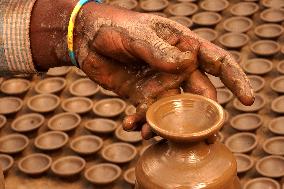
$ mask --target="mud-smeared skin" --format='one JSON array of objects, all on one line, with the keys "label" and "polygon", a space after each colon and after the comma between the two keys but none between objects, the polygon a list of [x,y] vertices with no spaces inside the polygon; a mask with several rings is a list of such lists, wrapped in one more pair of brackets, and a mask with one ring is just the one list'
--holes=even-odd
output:
[{"label": "mud-smeared skin", "polygon": [[[151,104],[163,95],[180,93],[180,86],[184,91],[203,95],[216,100],[216,91],[205,74],[206,72],[220,77],[227,87],[233,91],[244,104],[249,105],[253,103],[253,93],[247,78],[238,65],[226,51],[199,37],[187,28],[168,19],[152,15],[133,12],[111,6],[88,3],[82,9],[77,18],[75,28],[75,52],[82,69],[90,78],[106,88],[112,90],[121,96],[130,99],[137,107],[137,113],[124,119],[124,128],[128,130],[140,129],[143,124],[142,133],[143,137],[149,138],[151,131],[145,121],[145,112]],[[31,41],[34,60],[38,68],[44,70],[57,65],[70,65],[66,44],[66,34],[69,16],[76,2],[64,0],[55,3],[50,0],[38,0],[33,10],[31,28]]]}]

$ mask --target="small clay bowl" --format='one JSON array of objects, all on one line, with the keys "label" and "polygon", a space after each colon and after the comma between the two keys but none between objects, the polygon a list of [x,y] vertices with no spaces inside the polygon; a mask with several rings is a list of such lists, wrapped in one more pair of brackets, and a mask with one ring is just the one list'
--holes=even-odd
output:
[{"label": "small clay bowl", "polygon": [[87,75],[80,69],[79,68],[75,68],[75,74],[81,77],[87,77]]},{"label": "small clay bowl", "polygon": [[140,7],[142,10],[151,12],[154,11],[160,11],[166,8],[169,4],[170,3],[166,0],[154,0],[156,1],[150,0],[144,0],[146,1],[141,1],[140,6]]},{"label": "small clay bowl", "polygon": [[84,126],[86,129],[94,133],[102,134],[106,134],[111,133],[115,131],[117,127],[117,123],[114,121],[110,119],[98,118],[97,119],[93,119],[86,122]]},{"label": "small clay bowl", "polygon": [[126,182],[131,185],[134,186],[136,181],[135,170],[134,166],[133,168],[128,169],[124,172],[123,177]]},{"label": "small clay bowl", "polygon": [[5,116],[1,115],[0,116],[0,130],[3,126],[4,128],[4,126],[7,122],[7,120]]},{"label": "small clay bowl", "polygon": [[0,114],[6,115],[15,113],[21,110],[23,106],[23,102],[20,98],[14,97],[4,97],[0,98]]},{"label": "small clay bowl", "polygon": [[242,58],[241,55],[241,53],[237,51],[232,50],[230,51],[229,52],[236,61],[238,63],[240,63]]},{"label": "small clay bowl", "polygon": [[16,118],[12,123],[11,125],[11,129],[14,131],[22,133],[29,132],[36,130],[44,124],[45,118],[41,114],[35,113],[28,113],[30,114],[25,114]]},{"label": "small clay bowl", "polygon": [[115,6],[121,7],[126,9],[131,10],[135,9],[137,7],[138,3],[136,0],[114,0],[112,1],[108,4]]},{"label": "small clay bowl", "polygon": [[223,82],[221,81],[219,77],[216,77],[212,75],[207,75],[211,82],[214,86],[216,88],[223,88],[224,86]]},{"label": "small clay bowl", "polygon": [[254,162],[250,156],[243,154],[234,154],[235,157],[237,162],[237,173],[243,173],[249,171],[254,166]]},{"label": "small clay bowl", "polygon": [[8,155],[2,154],[0,154],[0,165],[4,174],[8,172],[10,170],[14,163],[14,161],[12,157]]},{"label": "small clay bowl", "polygon": [[205,0],[201,2],[199,6],[204,10],[209,11],[218,12],[222,11],[227,8],[230,4],[227,0],[213,0],[215,1],[209,0]]},{"label": "small clay bowl", "polygon": [[264,56],[271,56],[277,54],[280,50],[280,46],[277,42],[269,40],[259,40],[261,41],[254,42],[250,47],[251,51],[257,55]]},{"label": "small clay bowl", "polygon": [[246,32],[251,29],[253,25],[253,21],[251,19],[244,17],[232,17],[227,19],[226,19],[223,24],[224,29],[229,32],[235,32],[239,33]]},{"label": "small clay bowl", "polygon": [[221,88],[217,89],[217,102],[222,105],[226,104],[232,100],[234,96],[230,90],[223,88],[225,89],[219,89]]},{"label": "small clay bowl", "polygon": [[62,102],[61,107],[64,111],[69,112],[77,113],[79,114],[83,114],[88,112],[92,109],[93,103],[93,101],[88,98],[84,97],[72,97],[67,99],[66,99]]},{"label": "small clay bowl", "polygon": [[243,64],[242,66],[245,72],[251,74],[259,75],[263,75],[269,73],[273,68],[273,64],[270,60],[266,59],[258,58],[253,58],[255,59],[250,59]]},{"label": "small clay bowl", "polygon": [[59,77],[60,76],[64,76],[68,74],[68,73],[71,69],[71,67],[63,66],[62,67],[58,67],[50,68],[46,74],[46,75],[51,76],[55,76]]},{"label": "small clay bowl", "polygon": [[80,157],[74,156],[66,156],[58,159],[52,163],[51,169],[53,173],[61,177],[71,177],[79,174],[85,167],[86,163],[84,159]]},{"label": "small clay bowl", "polygon": [[274,8],[278,9],[280,7],[284,7],[284,2],[281,0],[262,0],[261,2],[263,6],[267,7],[268,8]]},{"label": "small clay bowl", "polygon": [[274,22],[272,23],[282,22],[284,19],[284,10],[280,9],[276,9],[270,8],[269,9],[265,9],[265,10],[261,12],[260,16],[261,20],[265,21],[266,22]]},{"label": "small clay bowl", "polygon": [[254,92],[258,92],[262,90],[263,89],[265,85],[265,81],[262,77],[254,75],[248,75],[248,78],[252,87],[254,91]]},{"label": "small clay bowl", "polygon": [[107,161],[118,164],[127,163],[131,161],[136,157],[137,153],[136,147],[132,145],[127,143],[120,142],[118,143],[114,143],[107,146],[102,149],[102,157]]},{"label": "small clay bowl", "polygon": [[136,112],[136,107],[132,105],[128,105],[125,110],[125,115],[129,116],[130,115],[134,115]]},{"label": "small clay bowl", "polygon": [[19,170],[26,174],[31,175],[39,175],[47,171],[50,167],[52,163],[52,158],[47,155],[40,153],[35,153],[24,157],[18,162],[18,166]]},{"label": "small clay bowl", "polygon": [[234,108],[235,108],[240,111],[247,112],[255,112],[261,109],[265,106],[266,102],[265,98],[259,94],[255,94],[255,102],[250,106],[246,106],[242,104],[241,103],[238,99],[234,99],[233,104]]},{"label": "small clay bowl", "polygon": [[55,95],[51,94],[39,94],[41,95],[36,95],[28,99],[27,104],[27,105],[29,109],[35,112],[44,113],[55,111],[54,110],[59,106],[60,102],[60,98]]},{"label": "small clay bowl", "polygon": [[257,147],[257,139],[255,134],[250,133],[246,132],[241,132],[243,133],[239,133],[231,135],[225,142],[225,144],[232,152],[237,153],[247,153],[251,151],[255,148]]},{"label": "small clay bowl", "polygon": [[50,130],[56,131],[60,131],[67,132],[73,130],[78,127],[81,122],[81,118],[78,114],[70,112],[63,112],[65,113],[60,113],[55,115],[50,119],[49,120],[47,125]]},{"label": "small clay bowl", "polygon": [[100,92],[104,95],[114,97],[119,96],[117,94],[112,91],[105,89],[101,87],[100,90]]},{"label": "small clay bowl", "polygon": [[257,161],[256,165],[256,169],[258,173],[264,176],[274,178],[283,177],[284,175],[284,157],[280,156],[276,156],[272,155],[274,156],[267,156]]},{"label": "small clay bowl", "polygon": [[264,24],[257,26],[254,30],[254,32],[258,37],[268,39],[272,38],[276,38],[282,35],[283,34],[283,30],[284,30],[282,26],[277,24]]},{"label": "small clay bowl", "polygon": [[284,154],[284,137],[274,137],[267,139],[263,144],[263,149],[266,153],[274,155],[278,155],[283,156]]},{"label": "small clay bowl", "polygon": [[61,148],[66,145],[69,139],[68,135],[63,132],[57,131],[50,131],[36,137],[34,144],[38,149],[47,151],[56,150]]},{"label": "small clay bowl", "polygon": [[26,136],[19,134],[11,134],[4,136],[0,138],[0,153],[10,154],[14,154],[22,152],[28,145],[29,144],[29,140]]},{"label": "small clay bowl", "polygon": [[27,92],[31,86],[30,81],[29,81],[25,79],[11,79],[4,81],[1,86],[1,90],[4,94],[11,95],[20,95]]},{"label": "small clay bowl", "polygon": [[201,26],[213,26],[217,24],[222,20],[222,16],[220,14],[213,12],[199,12],[201,13],[194,14],[192,17],[192,19],[193,23]]},{"label": "small clay bowl", "polygon": [[271,132],[278,135],[284,135],[284,124],[283,126],[284,121],[284,117],[278,117],[273,119],[269,122],[269,123],[268,127]]},{"label": "small clay bowl", "polygon": [[82,155],[87,155],[94,154],[100,150],[103,146],[103,140],[99,137],[91,135],[86,135],[75,138],[70,144],[70,148],[75,152]]},{"label": "small clay bowl", "polygon": [[183,16],[173,16],[168,18],[188,28],[190,28],[193,24],[192,20],[190,18]]},{"label": "small clay bowl", "polygon": [[244,46],[248,43],[249,39],[249,38],[246,34],[240,33],[227,33],[219,37],[219,41],[224,47],[229,48],[240,48]]},{"label": "small clay bowl", "polygon": [[200,29],[196,29],[192,31],[195,32],[198,36],[211,42],[215,41],[218,36],[218,34],[215,30],[208,28],[198,28]]},{"label": "small clay bowl", "polygon": [[93,166],[86,170],[84,175],[87,180],[92,183],[98,185],[105,185],[110,184],[116,181],[120,176],[122,172],[120,167],[114,164],[106,163],[102,163]]},{"label": "small clay bowl", "polygon": [[94,82],[91,80],[87,78],[84,78],[80,79],[71,84],[69,88],[69,91],[72,95],[82,97],[86,97],[95,95],[100,89],[99,85]]},{"label": "small clay bowl", "polygon": [[279,96],[281,97],[278,97],[272,101],[271,106],[272,111],[276,112],[277,113],[284,114],[284,96]]},{"label": "small clay bowl", "polygon": [[188,16],[193,15],[196,11],[197,13],[198,7],[196,4],[190,3],[175,3],[177,4],[173,4],[168,7],[168,10],[171,15],[178,16]]},{"label": "small clay bowl", "polygon": [[66,82],[67,83],[65,79],[60,77],[51,77],[53,78],[49,78],[42,80],[36,84],[35,89],[36,92],[41,94],[45,94],[50,93],[50,94],[54,93],[58,93],[63,90],[66,86]]},{"label": "small clay bowl", "polygon": [[99,101],[94,104],[93,110],[96,115],[104,117],[114,117],[119,115],[124,111],[126,107],[126,103],[122,100],[118,98],[111,98],[107,99],[104,99]]},{"label": "small clay bowl", "polygon": [[257,114],[251,113],[243,113],[245,114],[241,114],[237,115],[230,120],[230,125],[235,129],[241,131],[253,131],[260,127],[263,124],[263,120],[261,116]]},{"label": "small clay bowl", "polygon": [[[280,61],[277,65],[277,70],[280,74],[284,74],[284,60],[282,61]],[[284,48],[283,47],[283,49],[284,49]],[[283,52],[283,54],[284,54],[284,53]]]},{"label": "small clay bowl", "polygon": [[245,184],[243,189],[280,189],[280,186],[278,182],[272,179],[264,177],[258,177],[260,178],[255,178],[251,180],[250,180]]},{"label": "small clay bowl", "polygon": [[270,84],[271,89],[276,92],[280,93],[284,93],[284,76],[279,76],[281,77],[276,77],[275,80],[274,78]]},{"label": "small clay bowl", "polygon": [[136,143],[142,141],[142,139],[141,132],[139,131],[132,131],[130,132],[123,130],[122,126],[121,126],[116,129],[115,134],[116,138],[117,138],[122,141],[125,142],[132,143]]},{"label": "small clay bowl", "polygon": [[257,12],[259,9],[259,8],[258,4],[251,2],[240,2],[235,4],[231,7],[230,11],[232,15],[239,16],[250,16]]}]

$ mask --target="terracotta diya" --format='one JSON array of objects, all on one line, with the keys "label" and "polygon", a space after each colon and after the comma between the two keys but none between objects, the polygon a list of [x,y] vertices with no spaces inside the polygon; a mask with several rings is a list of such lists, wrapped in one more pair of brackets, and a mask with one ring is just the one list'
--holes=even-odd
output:
[{"label": "terracotta diya", "polygon": [[258,173],[262,175],[267,177],[276,178],[284,176],[284,157],[272,155],[273,156],[267,156],[257,161],[256,165],[256,169]]},{"label": "terracotta diya", "polygon": [[260,17],[263,21],[268,22],[282,22],[284,19],[284,10],[282,9],[278,9],[268,8],[270,9],[265,9],[265,10],[261,12]]},{"label": "terracotta diya", "polygon": [[274,137],[267,139],[263,144],[263,149],[266,153],[274,155],[278,155],[283,156],[284,154],[284,147],[283,149],[284,143],[284,137]]},{"label": "terracotta diya", "polygon": [[272,111],[273,111],[277,113],[284,114],[284,96],[281,96],[276,98],[272,101],[271,106]]},{"label": "terracotta diya", "polygon": [[269,73],[273,68],[273,64],[270,60],[266,59],[258,58],[253,58],[255,59],[250,59],[245,62],[244,63],[242,66],[245,72],[251,74],[261,75]]},{"label": "terracotta diya", "polygon": [[60,102],[60,98],[55,95],[51,94],[41,94],[39,95],[35,95],[29,98],[27,102],[27,105],[29,109],[35,112],[44,113],[50,112],[53,111],[59,106]]},{"label": "terracotta diya", "polygon": [[112,1],[108,4],[121,7],[126,9],[131,10],[136,8],[138,4],[136,0],[114,0]]},{"label": "terracotta diya", "polygon": [[144,0],[146,1],[141,1],[140,4],[140,8],[145,11],[160,11],[166,8],[169,4],[170,3],[166,0],[154,0],[156,1],[150,0]]},{"label": "terracotta diya", "polygon": [[261,116],[257,114],[251,113],[243,113],[245,114],[241,114],[237,115],[230,120],[230,125],[235,129],[241,131],[253,131],[260,127],[263,124],[263,120]]},{"label": "terracotta diya", "polygon": [[124,180],[131,185],[135,185],[136,178],[135,175],[135,168],[130,168],[126,170],[123,175]]},{"label": "terracotta diya", "polygon": [[3,126],[4,128],[4,126],[7,122],[7,120],[5,116],[1,115],[0,116],[0,130]]},{"label": "terracotta diya", "polygon": [[261,2],[263,6],[267,7],[268,8],[275,8],[284,7],[284,2],[281,0],[262,0],[262,2]]},{"label": "terracotta diya", "polygon": [[237,51],[233,50],[229,51],[229,52],[233,57],[236,61],[238,63],[240,63],[242,58],[241,55],[241,53]]},{"label": "terracotta diya", "polygon": [[222,105],[226,104],[232,100],[234,95],[233,95],[231,91],[227,89],[219,89],[221,88],[217,89],[217,102]]},{"label": "terracotta diya", "polygon": [[10,154],[15,154],[21,152],[27,147],[29,143],[29,139],[25,136],[20,134],[8,134],[10,135],[6,135],[0,138],[0,151],[1,153]]},{"label": "terracotta diya", "polygon": [[219,77],[216,77],[212,75],[207,74],[209,75],[207,75],[211,82],[214,86],[216,88],[220,88],[224,87],[224,85],[222,81],[221,81]]},{"label": "terracotta diya", "polygon": [[256,148],[258,143],[257,140],[256,135],[251,133],[245,132],[241,132],[243,133],[239,133],[231,135],[225,142],[225,144],[232,152],[237,153],[247,153],[251,151]]},{"label": "terracotta diya", "polygon": [[205,0],[201,2],[199,6],[204,10],[209,11],[218,12],[222,11],[227,8],[230,4],[227,0],[213,0],[215,1],[209,0]]},{"label": "terracotta diya", "polygon": [[254,164],[254,162],[250,156],[243,154],[234,154],[235,157],[237,162],[237,172],[239,173],[243,173],[248,171],[253,168]]},{"label": "terracotta diya", "polygon": [[108,99],[104,99],[99,101],[94,104],[93,109],[94,113],[97,115],[104,117],[114,117],[119,115],[124,111],[126,107],[126,103],[122,100],[118,98],[110,98]]},{"label": "terracotta diya", "polygon": [[249,40],[249,38],[246,34],[240,33],[227,33],[219,37],[219,41],[224,47],[229,48],[240,48],[247,44]]},{"label": "terracotta diya", "polygon": [[192,19],[193,23],[194,23],[201,26],[213,26],[217,24],[222,20],[222,16],[220,14],[213,12],[201,12],[196,14],[195,13],[192,17]]},{"label": "terracotta diya", "polygon": [[66,87],[66,83],[67,83],[65,79],[60,77],[54,77],[50,78],[44,79],[37,83],[35,87],[35,91],[38,93],[42,94],[51,93],[57,93],[61,91]]},{"label": "terracotta diya", "polygon": [[4,154],[0,154],[0,165],[4,174],[6,173],[10,170],[14,163],[14,161],[12,157],[8,155]]},{"label": "terracotta diya", "polygon": [[93,119],[86,122],[84,126],[86,129],[92,132],[100,134],[106,134],[111,133],[115,131],[117,127],[117,123],[114,121],[110,119],[98,118],[97,119]]},{"label": "terracotta diya", "polygon": [[284,93],[284,76],[279,76],[281,77],[276,77],[275,80],[274,78],[270,84],[271,89],[276,92],[280,93]]},{"label": "terracotta diya", "polygon": [[94,82],[91,80],[87,78],[84,78],[80,79],[71,84],[69,88],[69,91],[72,95],[82,97],[86,97],[95,95],[100,89],[99,85]]},{"label": "terracotta diya", "polygon": [[266,103],[266,102],[265,98],[261,95],[259,94],[255,94],[255,100],[253,104],[254,105],[248,106],[246,106],[241,103],[237,98],[234,99],[233,104],[234,108],[235,108],[240,111],[247,112],[254,112],[258,111],[264,107]]},{"label": "terracotta diya", "polygon": [[19,170],[26,174],[31,175],[37,175],[41,174],[45,172],[50,168],[52,161],[51,157],[50,157],[47,155],[40,153],[35,153],[24,157],[18,162],[18,166]]},{"label": "terracotta diya", "polygon": [[[277,65],[277,70],[280,74],[284,74],[284,60],[282,61],[280,61]],[[284,48],[283,47],[283,49],[284,49]],[[283,52],[284,52],[284,51],[283,50]]]},{"label": "terracotta diya", "polygon": [[117,138],[122,141],[125,142],[132,143],[136,143],[142,141],[142,139],[141,132],[139,131],[132,131],[130,132],[123,130],[122,126],[121,126],[116,129],[115,134],[116,138]]},{"label": "terracotta diya", "polygon": [[280,46],[277,42],[270,40],[260,40],[258,41],[253,43],[250,47],[251,51],[257,55],[264,56],[271,56],[277,54],[280,50]]},{"label": "terracotta diya", "polygon": [[224,29],[229,32],[237,32],[239,33],[246,32],[251,29],[253,25],[253,21],[250,19],[246,17],[232,17],[227,19],[226,19],[223,24]]},{"label": "terracotta diya", "polygon": [[215,30],[208,28],[198,28],[200,29],[196,29],[192,31],[195,32],[198,36],[211,42],[215,40],[216,40],[216,39],[218,36],[217,32]]},{"label": "terracotta diya", "polygon": [[77,153],[83,155],[87,155],[94,154],[100,150],[103,146],[103,140],[99,137],[92,135],[83,135],[85,136],[80,136],[74,139],[70,144],[70,148]]},{"label": "terracotta diya", "polygon": [[82,70],[78,68],[74,68],[75,70],[75,74],[81,77],[87,77],[87,76]]},{"label": "terracotta diya", "polygon": [[20,98],[14,97],[4,97],[0,98],[0,114],[6,115],[15,113],[21,110],[23,106],[23,102]]},{"label": "terracotta diya", "polygon": [[120,167],[114,164],[106,163],[102,163],[93,166],[86,170],[84,175],[87,180],[92,183],[98,185],[105,185],[110,184],[116,181],[120,176],[122,172]]},{"label": "terracotta diya", "polygon": [[71,69],[71,67],[63,66],[62,67],[58,67],[50,68],[46,74],[49,76],[64,76],[68,74]]},{"label": "terracotta diya", "polygon": [[265,85],[265,81],[262,77],[254,75],[248,75],[248,78],[252,87],[254,91],[254,92],[258,92],[262,90],[263,89]]},{"label": "terracotta diya", "polygon": [[275,134],[282,135],[284,135],[284,117],[278,117],[273,119],[272,119],[269,124],[268,127],[271,132]]},{"label": "terracotta diya", "polygon": [[132,115],[136,113],[136,107],[132,105],[128,105],[125,110],[125,115],[128,115],[126,116],[131,115]]},{"label": "terracotta diya", "polygon": [[260,178],[255,178],[251,180],[250,180],[244,185],[244,189],[261,189],[259,188],[268,189],[280,189],[280,186],[278,182],[272,179],[264,177],[258,177]]},{"label": "terracotta diya", "polygon": [[86,163],[84,159],[80,157],[74,156],[64,156],[66,157],[62,157],[53,162],[51,168],[52,172],[57,175],[63,177],[69,177],[77,175],[85,168]]},{"label": "terracotta diya", "polygon": [[50,130],[67,132],[72,130],[79,126],[80,122],[81,122],[81,118],[78,114],[70,112],[63,112],[65,113],[61,113],[57,114],[51,118],[49,120],[47,125]]},{"label": "terracotta diya", "polygon": [[119,96],[117,94],[112,91],[105,89],[101,87],[100,90],[100,92],[104,95],[114,97]]},{"label": "terracotta diya", "polygon": [[131,161],[136,157],[137,153],[137,152],[136,148],[132,145],[127,143],[120,142],[118,143],[114,143],[107,146],[102,149],[102,157],[109,162],[118,164],[127,163]]},{"label": "terracotta diya", "polygon": [[257,26],[254,30],[254,32],[258,37],[268,39],[272,38],[276,38],[282,35],[284,30],[282,26],[277,24],[264,24]]},{"label": "terracotta diya", "polygon": [[61,107],[64,111],[69,112],[77,113],[79,114],[83,114],[88,112],[92,109],[93,103],[93,101],[88,98],[84,97],[72,97],[67,99],[66,99],[62,102]]},{"label": "terracotta diya", "polygon": [[177,4],[173,4],[168,7],[168,10],[171,15],[178,16],[188,16],[193,15],[196,11],[197,13],[198,7],[196,4],[192,3],[175,3]]},{"label": "terracotta diya", "polygon": [[31,86],[30,81],[29,81],[25,79],[11,79],[4,81],[1,86],[1,91],[6,94],[9,95],[20,95],[27,92]]},{"label": "terracotta diya", "polygon": [[61,148],[66,145],[69,139],[68,135],[63,132],[57,131],[48,131],[50,132],[46,132],[36,137],[34,144],[38,149],[47,151],[60,149]]},{"label": "terracotta diya", "polygon": [[23,132],[23,133],[32,131],[36,130],[44,124],[45,118],[41,114],[33,113],[28,113],[30,114],[25,114],[16,118],[12,123],[11,125],[11,129],[17,132]]},{"label": "terracotta diya", "polygon": [[250,16],[257,12],[259,9],[259,8],[258,4],[251,2],[240,2],[235,4],[231,7],[230,11],[232,15],[239,16]]},{"label": "terracotta diya", "polygon": [[191,19],[187,17],[183,16],[173,16],[168,18],[176,22],[177,22],[182,25],[189,28],[193,25],[193,23]]}]

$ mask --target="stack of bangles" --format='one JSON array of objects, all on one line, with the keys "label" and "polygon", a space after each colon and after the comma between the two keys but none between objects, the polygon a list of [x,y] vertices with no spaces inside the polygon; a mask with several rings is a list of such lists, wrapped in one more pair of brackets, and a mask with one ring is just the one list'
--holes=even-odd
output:
[{"label": "stack of bangles", "polygon": [[80,0],[76,5],[71,14],[68,27],[67,40],[68,46],[68,50],[69,56],[73,65],[76,65],[74,66],[79,67],[79,65],[76,60],[75,56],[73,40],[74,38],[73,34],[75,23],[76,18],[82,6],[88,2],[93,1],[95,1],[97,3],[102,3],[102,1],[100,0]]}]

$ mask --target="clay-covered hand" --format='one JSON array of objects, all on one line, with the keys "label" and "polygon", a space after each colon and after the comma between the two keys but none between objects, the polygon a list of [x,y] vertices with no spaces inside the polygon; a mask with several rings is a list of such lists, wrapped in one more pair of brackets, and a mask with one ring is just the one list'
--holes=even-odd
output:
[{"label": "clay-covered hand", "polygon": [[180,86],[183,91],[202,95],[210,98],[216,100],[216,90],[208,78],[205,73],[220,77],[222,81],[239,99],[244,105],[251,105],[254,100],[253,92],[247,77],[237,63],[228,52],[205,40],[199,37],[187,28],[168,19],[153,15],[133,12],[127,10],[105,5],[98,5],[94,3],[89,3],[82,10],[77,19],[75,47],[77,57],[82,69],[90,78],[109,90],[112,90],[121,96],[130,99],[133,104],[137,106],[137,114],[126,117],[124,121],[124,129],[128,130],[139,129],[144,125],[142,129],[142,137],[149,138],[150,130],[145,121],[145,113],[150,104],[154,102],[163,95],[179,93]]}]

